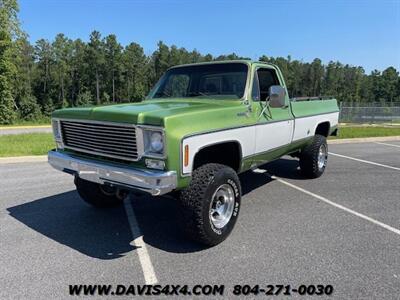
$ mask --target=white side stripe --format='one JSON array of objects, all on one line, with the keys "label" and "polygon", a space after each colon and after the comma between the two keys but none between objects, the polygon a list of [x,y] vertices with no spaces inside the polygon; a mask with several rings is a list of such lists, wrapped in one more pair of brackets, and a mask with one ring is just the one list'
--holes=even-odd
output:
[{"label": "white side stripe", "polygon": [[378,166],[385,167],[391,169],[400,171],[400,168],[387,165],[381,164],[374,162],[369,161],[360,159],[347,156],[330,152],[329,153],[329,154],[335,156],[349,159],[365,163]]},{"label": "white side stripe", "polygon": [[324,202],[337,208],[347,212],[358,217],[376,225],[381,227],[394,233],[400,235],[400,230],[396,228],[390,226],[365,215],[357,212],[344,206],[329,200],[328,199],[313,193],[295,185],[290,183],[275,176],[270,177],[286,185],[304,193]]},{"label": "white side stripe", "polygon": [[379,142],[374,142],[377,144],[389,146],[396,147],[400,148],[400,145],[396,145],[392,144]]},{"label": "white side stripe", "polygon": [[132,207],[130,195],[124,201],[124,205],[130,227],[134,239],[133,243],[137,251],[144,276],[145,282],[147,284],[156,284],[158,281],[156,277],[152,263],[145,244]]},{"label": "white side stripe", "polygon": [[338,122],[338,112],[315,115],[287,120],[279,120],[262,123],[257,123],[247,126],[233,128],[229,128],[218,131],[198,134],[183,139],[180,152],[184,153],[185,146],[189,146],[189,161],[187,167],[183,163],[183,158],[181,161],[182,173],[186,175],[192,173],[194,157],[199,150],[207,146],[217,144],[223,142],[236,142],[241,146],[242,156],[245,157],[256,154],[265,152],[279,147],[288,145],[292,142],[308,137],[312,137],[318,124],[322,122],[330,122],[331,126],[335,126]]}]

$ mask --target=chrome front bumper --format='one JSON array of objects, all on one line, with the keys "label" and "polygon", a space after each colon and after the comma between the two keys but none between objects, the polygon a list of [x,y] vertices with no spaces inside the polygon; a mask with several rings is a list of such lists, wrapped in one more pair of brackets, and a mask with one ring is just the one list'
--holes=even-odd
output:
[{"label": "chrome front bumper", "polygon": [[177,184],[177,176],[175,171],[168,171],[146,170],[126,168],[107,163],[82,158],[53,150],[48,152],[48,161],[51,166],[58,170],[78,176],[82,179],[101,184],[110,184],[130,189],[143,191],[155,196],[165,194],[175,189]]}]

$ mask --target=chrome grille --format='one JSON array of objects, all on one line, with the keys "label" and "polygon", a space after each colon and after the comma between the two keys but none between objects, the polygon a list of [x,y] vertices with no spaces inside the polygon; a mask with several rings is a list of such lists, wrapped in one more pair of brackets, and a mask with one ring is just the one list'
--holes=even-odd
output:
[{"label": "chrome grille", "polygon": [[104,122],[93,122],[62,120],[60,122],[64,148],[81,152],[125,160],[134,161],[138,160],[138,152],[136,134],[136,129],[133,125]]}]

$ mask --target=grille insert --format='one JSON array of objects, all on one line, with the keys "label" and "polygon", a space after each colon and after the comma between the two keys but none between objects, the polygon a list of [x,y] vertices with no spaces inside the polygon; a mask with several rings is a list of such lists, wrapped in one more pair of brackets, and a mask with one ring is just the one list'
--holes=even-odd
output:
[{"label": "grille insert", "polygon": [[134,126],[126,124],[95,122],[60,120],[64,148],[86,153],[107,157],[116,158],[124,160],[134,161],[138,161],[138,152],[136,134],[136,129]]}]

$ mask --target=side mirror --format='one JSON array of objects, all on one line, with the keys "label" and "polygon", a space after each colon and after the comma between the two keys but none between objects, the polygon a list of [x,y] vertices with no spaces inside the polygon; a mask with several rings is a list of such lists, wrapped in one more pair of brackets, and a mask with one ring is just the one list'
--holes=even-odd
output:
[{"label": "side mirror", "polygon": [[269,88],[269,103],[270,107],[275,108],[284,107],[285,105],[285,90],[282,86],[278,85],[274,85]]}]

